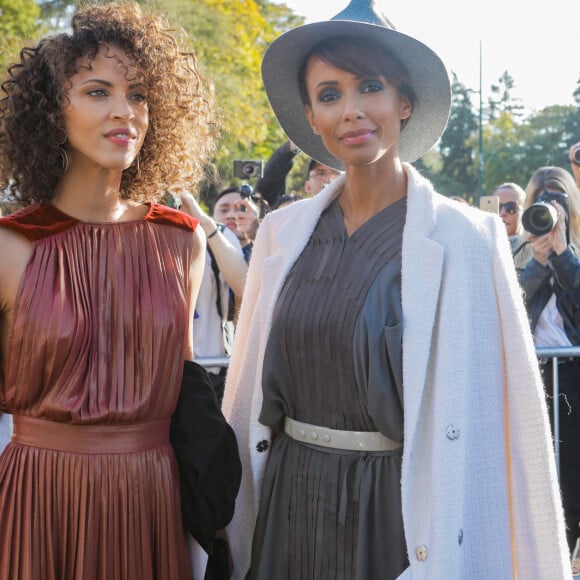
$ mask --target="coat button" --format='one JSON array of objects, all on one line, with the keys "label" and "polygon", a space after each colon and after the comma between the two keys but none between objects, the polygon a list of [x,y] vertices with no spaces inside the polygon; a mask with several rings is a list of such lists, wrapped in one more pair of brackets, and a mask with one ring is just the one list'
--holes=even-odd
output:
[{"label": "coat button", "polygon": [[426,547],[427,546],[421,545],[417,547],[415,552],[417,560],[421,561],[425,561],[427,559],[428,555],[428,551]]},{"label": "coat button", "polygon": [[460,429],[451,423],[447,428],[446,430],[446,434],[449,440],[457,440],[460,436]]},{"label": "coat button", "polygon": [[318,441],[318,433],[314,432],[312,432],[311,435],[312,440],[316,441],[317,439]]}]

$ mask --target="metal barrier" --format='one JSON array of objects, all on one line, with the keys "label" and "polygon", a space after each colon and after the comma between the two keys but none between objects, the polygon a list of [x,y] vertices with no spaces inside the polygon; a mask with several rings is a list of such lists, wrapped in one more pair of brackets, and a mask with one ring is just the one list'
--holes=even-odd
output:
[{"label": "metal barrier", "polygon": [[[558,358],[580,357],[580,347],[540,347],[535,350],[538,358],[552,359],[553,385],[553,399],[555,402],[559,400],[559,379]],[[559,404],[553,404],[553,416],[555,452],[558,476],[560,472],[560,455],[559,451],[560,429]]]},{"label": "metal barrier", "polygon": [[[553,394],[554,401],[559,400],[559,371],[557,362],[559,358],[580,357],[580,347],[538,347],[536,350],[537,359],[552,359],[553,385],[554,385]],[[559,440],[560,433],[559,422],[559,405],[553,404],[553,416],[555,452],[558,476],[560,472],[560,463]],[[205,367],[227,367],[229,363],[229,356],[221,357],[207,357],[196,359],[196,362]]]}]

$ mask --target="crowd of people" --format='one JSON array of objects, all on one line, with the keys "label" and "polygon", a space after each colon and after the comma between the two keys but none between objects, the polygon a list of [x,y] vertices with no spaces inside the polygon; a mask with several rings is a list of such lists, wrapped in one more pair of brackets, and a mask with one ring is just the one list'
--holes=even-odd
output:
[{"label": "crowd of people", "polygon": [[[580,458],[574,448],[580,437],[580,357],[539,357],[542,348],[580,347],[580,141],[569,147],[569,167],[540,166],[525,186],[509,181],[497,185],[498,217],[438,193],[412,164],[436,144],[446,125],[451,104],[449,73],[438,55],[419,40],[397,31],[369,0],[355,0],[329,21],[302,25],[278,37],[265,52],[262,69],[265,92],[288,139],[273,153],[256,184],[224,185],[208,208],[194,194],[217,147],[212,89],[182,31],[134,2],[77,7],[68,32],[46,37],[22,52],[3,82],[0,100],[0,184],[22,208],[0,219],[0,448],[0,578],[74,580],[187,579],[312,580],[572,578],[571,554],[580,535]],[[193,397],[196,417],[190,434],[173,423],[184,394]],[[226,530],[212,528],[219,493],[237,503]],[[307,157],[302,191],[288,191],[287,178],[298,155]],[[181,461],[184,446],[195,468],[195,502]],[[200,367],[192,361],[226,357],[230,364]],[[199,535],[191,530],[192,511],[207,527]],[[233,470],[223,467],[242,462],[240,493]],[[232,428],[238,445],[221,443]],[[560,423],[550,423],[556,407]]]}]

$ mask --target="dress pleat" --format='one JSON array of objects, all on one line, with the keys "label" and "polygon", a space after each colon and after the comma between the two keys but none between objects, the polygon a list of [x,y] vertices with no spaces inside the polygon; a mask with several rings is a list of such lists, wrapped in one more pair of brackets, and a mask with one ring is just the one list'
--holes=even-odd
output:
[{"label": "dress pleat", "polygon": [[[51,207],[55,222],[71,225],[33,242],[33,252],[25,271],[16,302],[0,390],[6,409],[16,417],[40,419],[49,433],[51,425],[88,426],[111,429],[168,422],[176,404],[183,365],[189,271],[194,241],[191,227],[175,226],[160,207],[153,204],[144,219],[128,222],[106,223],[81,223]],[[63,442],[64,449],[44,447],[41,436],[36,444],[22,444],[16,437],[0,457],[0,578],[10,580],[181,580],[192,578],[186,539],[182,524],[176,462],[167,438],[150,448],[118,451],[106,436],[91,451],[75,449],[74,436]]]},{"label": "dress pleat", "polygon": [[[400,277],[402,235],[406,208],[404,199],[379,212],[350,236],[346,233],[339,203],[335,201],[325,210],[307,245],[288,276],[277,302],[265,355],[263,374],[264,399],[260,420],[277,432],[266,468],[252,553],[251,579],[264,580],[393,580],[408,566],[401,511],[400,486],[402,448],[391,452],[352,452],[321,448],[291,439],[282,431],[285,416],[304,422],[340,430],[379,431],[402,444],[403,420],[400,381],[390,370],[402,356]],[[389,346],[385,341],[385,332],[391,337]],[[378,407],[370,401],[381,401]]]}]

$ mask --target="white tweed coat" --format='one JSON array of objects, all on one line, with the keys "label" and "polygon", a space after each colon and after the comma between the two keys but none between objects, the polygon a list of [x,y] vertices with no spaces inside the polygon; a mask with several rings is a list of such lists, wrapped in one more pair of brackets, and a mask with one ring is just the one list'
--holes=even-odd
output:
[{"label": "white tweed coat", "polygon": [[[405,165],[408,181],[408,203],[402,250],[403,368],[404,399],[404,447],[402,467],[402,509],[410,566],[400,578],[439,580],[499,580],[517,577],[521,580],[562,580],[571,576],[549,426],[534,347],[503,224],[496,216],[453,202],[440,195],[409,165]],[[313,199],[297,203],[267,216],[260,228],[252,256],[224,397],[224,412],[237,434],[244,470],[234,518],[228,529],[234,559],[235,579],[243,579],[249,567],[252,536],[260,499],[261,483],[268,454],[260,442],[270,440],[270,430],[257,422],[262,402],[261,377],[264,353],[272,321],[272,313],[285,277],[307,243],[322,211],[341,190],[345,179],[341,176]]]}]

